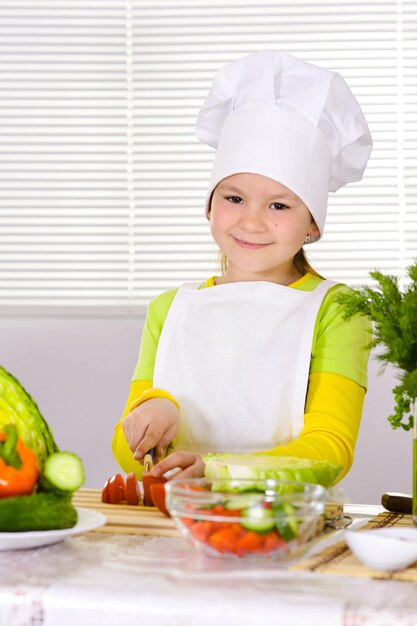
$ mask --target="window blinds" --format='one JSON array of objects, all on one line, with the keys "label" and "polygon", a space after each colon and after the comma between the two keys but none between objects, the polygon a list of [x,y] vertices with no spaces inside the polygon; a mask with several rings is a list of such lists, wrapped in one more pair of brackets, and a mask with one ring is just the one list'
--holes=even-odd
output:
[{"label": "window blinds", "polygon": [[342,73],[364,109],[374,140],[374,150],[364,180],[331,195],[324,239],[306,248],[313,265],[327,277],[354,285],[366,282],[373,267],[401,275],[417,253],[417,5],[413,0],[332,2],[264,0],[260,4],[245,0],[0,0],[0,299],[2,312],[111,311],[127,315],[160,292],[188,280],[203,280],[218,270],[218,255],[202,212],[214,152],[197,141],[194,134],[195,117],[218,67],[247,53],[266,48],[284,49],[305,60]]}]

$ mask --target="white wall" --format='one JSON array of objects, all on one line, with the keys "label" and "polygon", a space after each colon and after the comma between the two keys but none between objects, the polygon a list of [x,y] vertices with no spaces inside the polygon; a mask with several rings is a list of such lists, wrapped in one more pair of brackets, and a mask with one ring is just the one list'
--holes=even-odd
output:
[{"label": "white wall", "polygon": [[118,468],[111,451],[112,431],[122,412],[126,401],[133,369],[136,362],[143,320],[123,319],[107,319],[20,318],[14,319],[0,318],[0,364],[14,374],[36,401],[43,415],[52,428],[59,447],[76,452],[82,457],[86,471],[86,487],[100,487]]},{"label": "white wall", "polygon": [[[143,319],[10,318],[0,317],[0,364],[16,376],[36,400],[42,413],[52,428],[60,448],[77,452],[85,462],[87,487],[99,487],[119,468],[112,457],[111,446],[112,430],[122,411],[127,397],[132,372],[136,361]],[[379,503],[383,491],[411,491],[411,434],[392,430],[386,418],[392,411],[393,405],[391,390],[395,383],[392,369],[388,369],[381,378],[376,375],[380,365],[371,361],[369,389],[366,399],[363,419],[357,446],[355,464],[343,483],[353,502]]]}]

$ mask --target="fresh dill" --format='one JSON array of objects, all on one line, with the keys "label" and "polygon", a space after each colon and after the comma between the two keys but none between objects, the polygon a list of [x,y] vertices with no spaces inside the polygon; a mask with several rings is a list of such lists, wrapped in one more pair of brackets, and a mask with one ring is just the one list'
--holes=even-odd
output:
[{"label": "fresh dill", "polygon": [[407,269],[408,280],[404,289],[400,289],[398,277],[383,274],[379,271],[369,272],[376,283],[374,287],[365,286],[357,288],[339,295],[337,299],[343,310],[342,315],[344,319],[348,319],[355,315],[364,315],[372,321],[373,329],[373,338],[369,345],[372,349],[379,346],[383,349],[376,357],[386,366],[389,362],[399,368],[399,384],[393,388],[395,403],[395,413],[387,418],[393,429],[402,428],[408,431],[413,425],[412,407],[417,398],[417,261]]}]

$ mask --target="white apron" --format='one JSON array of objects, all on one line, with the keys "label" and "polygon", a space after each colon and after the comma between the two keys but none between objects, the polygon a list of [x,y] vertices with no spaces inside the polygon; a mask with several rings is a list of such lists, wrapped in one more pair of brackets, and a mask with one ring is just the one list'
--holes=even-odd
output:
[{"label": "white apron", "polygon": [[160,338],[156,356],[153,387],[168,390],[179,401],[181,418],[180,432],[174,443],[174,449],[198,452],[249,452],[268,449],[295,439],[302,431],[314,327],[318,311],[328,289],[336,283],[326,280],[310,293],[268,282],[240,282],[199,289],[199,284],[186,284],[180,287],[170,307]]}]

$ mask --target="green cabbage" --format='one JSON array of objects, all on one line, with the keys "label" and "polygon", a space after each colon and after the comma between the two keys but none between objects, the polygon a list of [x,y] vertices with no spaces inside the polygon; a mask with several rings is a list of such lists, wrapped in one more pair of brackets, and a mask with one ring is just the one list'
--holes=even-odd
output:
[{"label": "green cabbage", "polygon": [[18,380],[2,367],[0,365],[0,432],[9,423],[15,424],[19,436],[36,455],[42,470],[46,457],[59,450],[50,428],[42,416],[35,402],[22,386]]},{"label": "green cabbage", "polygon": [[231,490],[240,491],[238,484],[230,486],[230,479],[249,479],[245,489],[261,489],[263,480],[267,479],[286,480],[319,484],[327,488],[333,485],[342,470],[342,466],[323,460],[314,460],[292,457],[248,454],[214,453],[204,454],[205,468],[205,477],[214,484],[216,490]]}]

